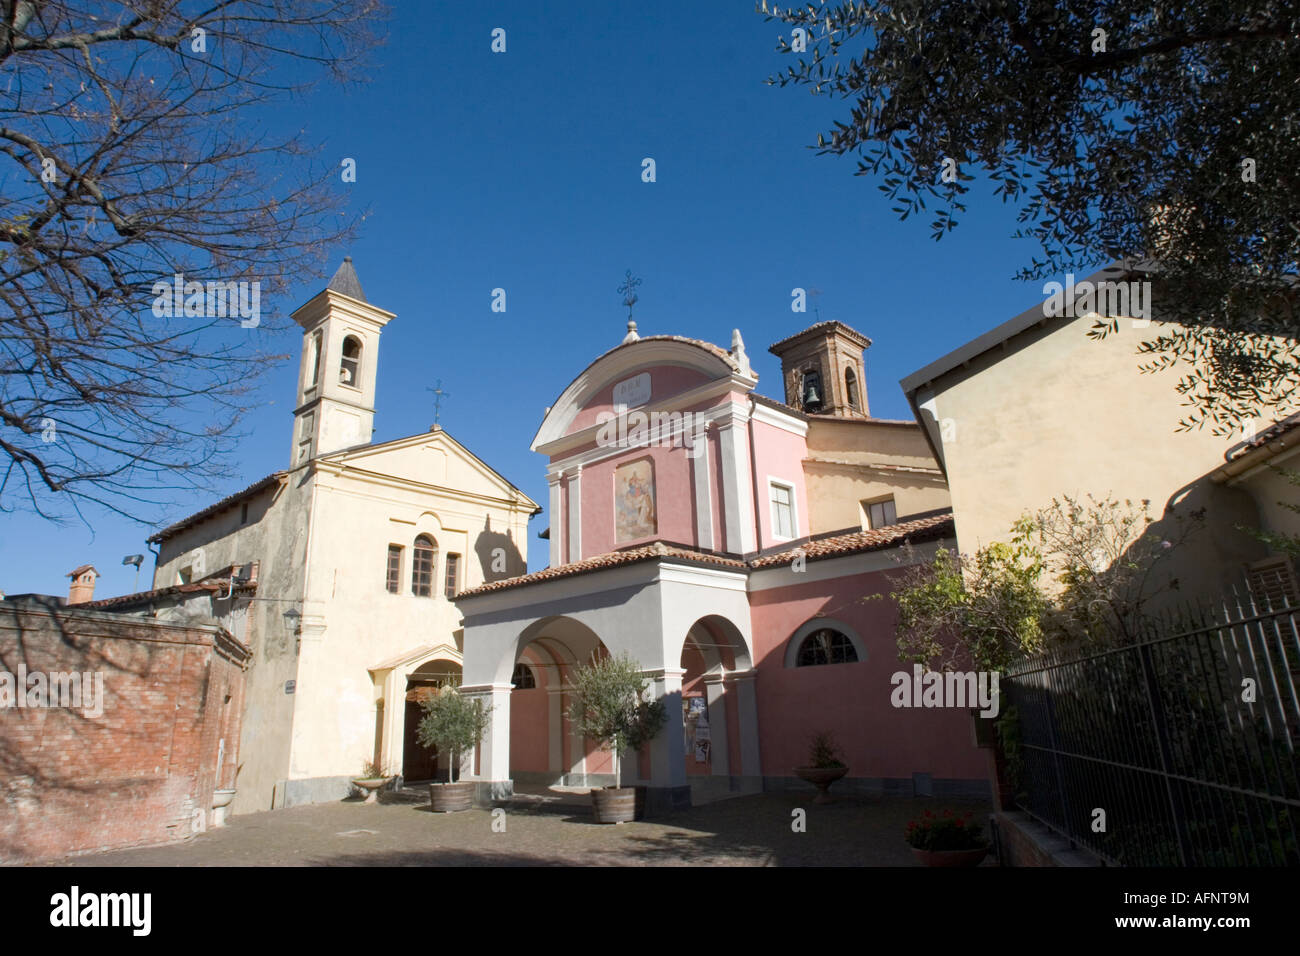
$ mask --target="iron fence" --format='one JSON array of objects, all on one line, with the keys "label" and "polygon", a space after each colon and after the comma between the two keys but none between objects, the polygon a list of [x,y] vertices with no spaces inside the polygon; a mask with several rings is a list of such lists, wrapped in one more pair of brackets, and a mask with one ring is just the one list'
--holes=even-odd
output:
[{"label": "iron fence", "polygon": [[1295,748],[1300,738],[1300,626],[1300,606],[1273,607],[1239,587],[1223,602],[1197,609],[1186,608],[1153,621],[1135,643],[1101,650],[1066,651],[1024,662],[1003,678],[1004,744],[1008,773],[1020,809],[1111,864],[1159,866],[1300,865],[1300,781]]}]

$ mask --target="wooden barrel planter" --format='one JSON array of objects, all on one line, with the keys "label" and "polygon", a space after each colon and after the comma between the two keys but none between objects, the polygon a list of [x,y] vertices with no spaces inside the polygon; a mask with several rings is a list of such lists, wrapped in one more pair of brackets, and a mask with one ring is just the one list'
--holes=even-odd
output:
[{"label": "wooden barrel planter", "polygon": [[454,812],[472,809],[475,786],[473,781],[466,782],[429,784],[432,810],[436,812]]},{"label": "wooden barrel planter", "polygon": [[594,819],[597,824],[614,824],[633,821],[636,817],[636,788],[628,787],[624,788],[606,787],[591,790]]}]

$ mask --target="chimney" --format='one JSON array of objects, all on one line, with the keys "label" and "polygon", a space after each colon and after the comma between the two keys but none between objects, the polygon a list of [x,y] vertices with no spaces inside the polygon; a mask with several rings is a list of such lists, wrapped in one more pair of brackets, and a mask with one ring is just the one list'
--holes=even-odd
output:
[{"label": "chimney", "polygon": [[72,605],[82,604],[93,600],[96,579],[99,573],[90,565],[83,565],[68,574],[71,580],[67,604]]}]

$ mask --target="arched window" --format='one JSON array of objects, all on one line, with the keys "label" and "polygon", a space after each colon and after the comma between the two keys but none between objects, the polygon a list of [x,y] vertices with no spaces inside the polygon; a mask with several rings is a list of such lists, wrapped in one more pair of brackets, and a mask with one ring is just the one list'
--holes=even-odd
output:
[{"label": "arched window", "polygon": [[834,629],[822,627],[804,637],[799,647],[797,661],[798,667],[857,662],[858,656],[853,643],[848,636]]},{"label": "arched window", "polygon": [[313,388],[318,385],[321,361],[322,333],[318,331],[311,336],[310,353],[310,369],[307,388]]},{"label": "arched window", "polygon": [[435,541],[428,535],[420,535],[415,539],[413,551],[412,574],[412,593],[417,596],[432,596],[433,591],[434,570],[437,550]]},{"label": "arched window", "polygon": [[359,388],[360,384],[359,372],[362,349],[360,340],[354,336],[347,336],[344,340],[340,371],[340,383]]},{"label": "arched window", "polygon": [[537,686],[535,676],[530,666],[521,660],[516,666],[512,675],[511,682],[516,689],[533,689]]},{"label": "arched window", "polygon": [[850,408],[855,411],[859,409],[857,382],[857,377],[853,369],[850,368],[845,370],[845,380],[847,399]]}]

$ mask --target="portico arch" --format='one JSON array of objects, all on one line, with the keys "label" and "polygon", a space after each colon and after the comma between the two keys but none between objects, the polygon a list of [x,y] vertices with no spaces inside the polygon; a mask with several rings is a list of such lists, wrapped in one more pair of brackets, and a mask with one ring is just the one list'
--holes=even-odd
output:
[{"label": "portico arch", "polygon": [[732,789],[732,778],[742,779],[742,789],[762,789],[753,662],[745,636],[739,627],[725,616],[711,613],[698,619],[687,630],[681,654],[684,718],[688,740],[684,766],[693,789]]}]

